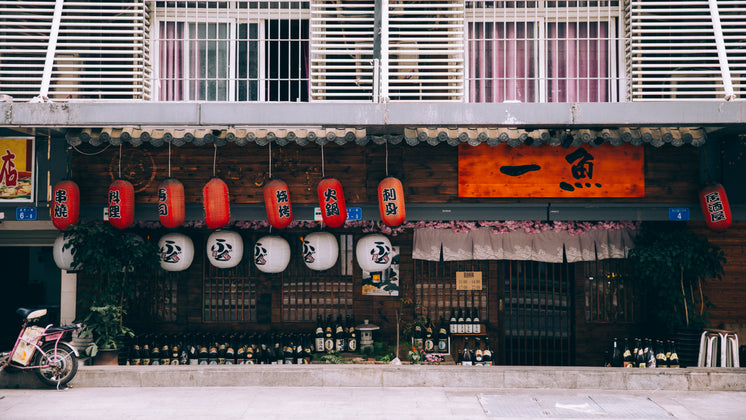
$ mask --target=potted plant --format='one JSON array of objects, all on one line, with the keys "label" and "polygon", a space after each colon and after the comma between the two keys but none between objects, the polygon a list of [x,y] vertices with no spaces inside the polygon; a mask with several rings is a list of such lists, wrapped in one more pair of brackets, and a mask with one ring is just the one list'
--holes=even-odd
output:
[{"label": "potted plant", "polygon": [[151,275],[156,272],[159,262],[158,245],[145,240],[133,233],[116,229],[109,224],[97,222],[72,225],[64,233],[73,254],[73,266],[77,268],[79,273],[93,280],[80,294],[81,307],[88,308],[83,320],[87,326],[80,336],[92,338],[92,344],[87,347],[87,353],[93,358],[101,350],[108,349],[115,350],[119,348],[123,339],[134,334],[131,330],[124,326],[123,319],[128,301],[136,296],[136,278]]}]

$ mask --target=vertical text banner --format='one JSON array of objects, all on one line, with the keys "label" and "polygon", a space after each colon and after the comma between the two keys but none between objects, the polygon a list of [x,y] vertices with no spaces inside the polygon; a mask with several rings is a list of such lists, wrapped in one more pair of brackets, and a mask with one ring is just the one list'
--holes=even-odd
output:
[{"label": "vertical text banner", "polygon": [[484,144],[474,147],[464,143],[459,146],[459,197],[499,197],[503,198],[534,197],[549,198],[644,197],[644,147],[625,144],[618,146],[607,144],[596,146],[587,145],[567,148],[546,145],[536,146],[522,145],[515,148],[504,143],[497,146]]},{"label": "vertical text banner", "polygon": [[2,137],[0,140],[0,202],[29,202],[33,200],[33,196],[34,178],[33,174],[34,160],[34,138],[20,138]]}]

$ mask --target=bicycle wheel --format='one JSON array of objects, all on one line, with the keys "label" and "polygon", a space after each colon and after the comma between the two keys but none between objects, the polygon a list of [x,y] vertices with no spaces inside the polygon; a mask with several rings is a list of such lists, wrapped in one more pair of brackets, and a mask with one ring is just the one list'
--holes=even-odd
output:
[{"label": "bicycle wheel", "polygon": [[49,386],[62,386],[67,384],[76,374],[78,367],[78,359],[74,352],[66,346],[58,346],[55,354],[55,345],[51,343],[42,347],[42,352],[36,354],[34,361],[34,365],[43,366],[36,369],[35,372],[42,382]]}]

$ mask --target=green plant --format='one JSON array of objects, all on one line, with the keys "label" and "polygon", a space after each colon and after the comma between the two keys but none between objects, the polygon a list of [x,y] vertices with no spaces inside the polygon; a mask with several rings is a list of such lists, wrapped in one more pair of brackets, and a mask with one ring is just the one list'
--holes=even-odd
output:
[{"label": "green plant", "polygon": [[94,358],[100,349],[117,349],[124,338],[134,337],[134,333],[130,328],[123,326],[121,322],[124,311],[120,306],[114,305],[105,305],[89,307],[89,311],[83,321],[85,327],[81,333],[80,338],[93,338],[92,342],[85,350],[87,355]]},{"label": "green plant", "polygon": [[683,223],[645,223],[635,241],[635,246],[629,253],[629,272],[633,278],[637,280],[651,301],[652,314],[664,329],[670,332],[681,327],[703,327],[708,322],[706,308],[711,306],[703,291],[703,284],[709,279],[720,279],[726,262],[723,252],[705,238],[697,236]]}]

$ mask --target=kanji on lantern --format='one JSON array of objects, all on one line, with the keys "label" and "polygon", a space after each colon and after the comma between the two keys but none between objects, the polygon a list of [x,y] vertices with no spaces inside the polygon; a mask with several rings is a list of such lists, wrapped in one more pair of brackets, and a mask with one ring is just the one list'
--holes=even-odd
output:
[{"label": "kanji on lantern", "polygon": [[700,192],[700,204],[706,225],[713,231],[722,232],[727,230],[732,223],[732,216],[728,199],[723,186],[718,183],[706,185]]},{"label": "kanji on lantern", "polygon": [[387,225],[393,227],[401,225],[404,221],[406,216],[403,188],[402,184],[397,178],[391,177],[385,177],[379,184],[378,190],[379,210],[382,221]]},{"label": "kanji on lantern", "polygon": [[340,182],[334,178],[325,178],[320,181],[317,189],[322,218],[325,224],[331,227],[339,227],[343,225],[347,218],[347,210],[343,190]]},{"label": "kanji on lantern", "polygon": [[174,178],[166,178],[159,187],[158,192],[158,211],[159,219],[162,225],[167,228],[175,228],[181,226],[185,219],[185,206],[184,187],[181,182]]},{"label": "kanji on lantern", "polygon": [[288,187],[286,183],[279,179],[273,179],[264,186],[263,191],[266,213],[269,224],[276,228],[286,228],[292,222],[293,218],[292,207]]},{"label": "kanji on lantern", "polygon": [[111,185],[108,191],[108,218],[111,225],[119,229],[125,229],[131,226],[134,221],[135,200],[134,193],[134,186],[129,182],[122,179],[117,179]]},{"label": "kanji on lantern", "polygon": [[57,183],[53,189],[52,198],[51,218],[54,226],[58,229],[64,231],[70,225],[77,224],[79,219],[80,199],[80,194],[78,185],[73,180],[64,180]]}]

